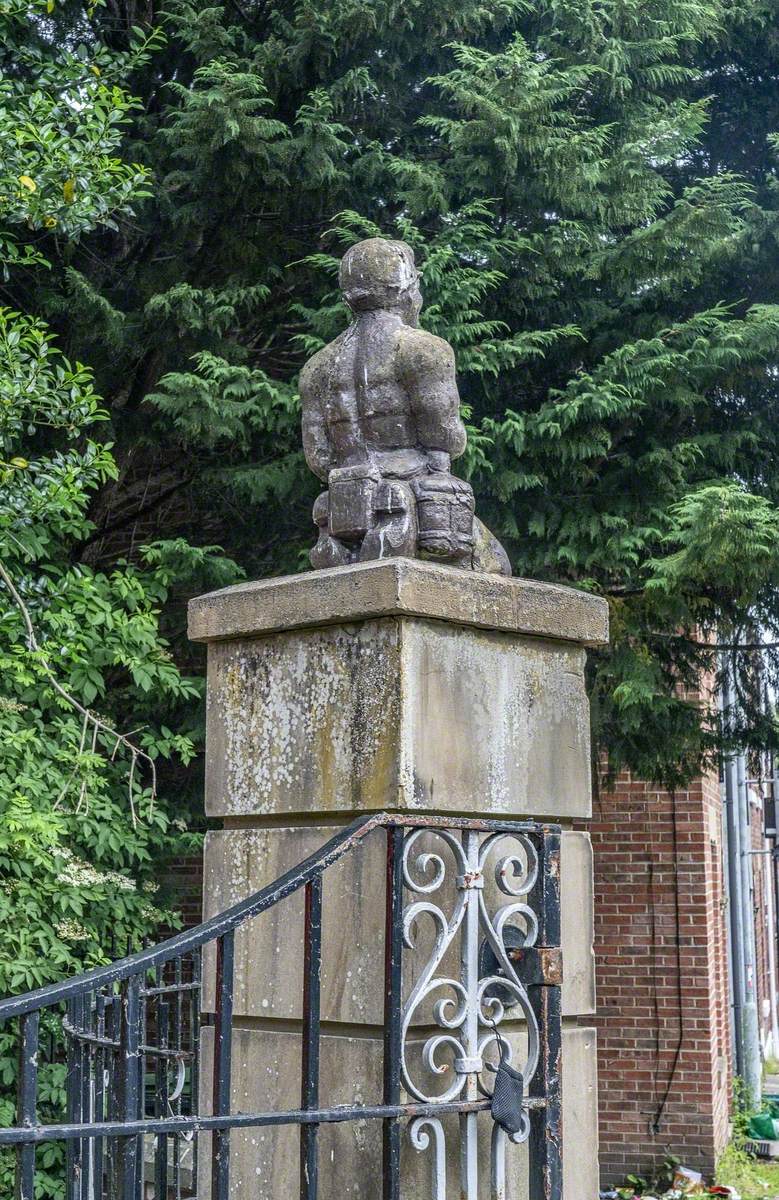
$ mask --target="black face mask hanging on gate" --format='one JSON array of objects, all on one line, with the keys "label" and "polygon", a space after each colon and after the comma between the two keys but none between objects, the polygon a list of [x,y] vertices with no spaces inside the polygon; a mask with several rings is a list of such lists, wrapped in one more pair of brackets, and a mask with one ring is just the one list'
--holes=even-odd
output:
[{"label": "black face mask hanging on gate", "polygon": [[495,1072],[495,1083],[492,1095],[491,1114],[494,1121],[509,1135],[516,1134],[523,1128],[525,1121],[523,1102],[524,1092],[524,1082],[522,1074],[508,1063],[508,1046],[493,1021],[493,1025],[500,1049],[500,1062],[498,1066],[488,1064],[489,1069]]}]

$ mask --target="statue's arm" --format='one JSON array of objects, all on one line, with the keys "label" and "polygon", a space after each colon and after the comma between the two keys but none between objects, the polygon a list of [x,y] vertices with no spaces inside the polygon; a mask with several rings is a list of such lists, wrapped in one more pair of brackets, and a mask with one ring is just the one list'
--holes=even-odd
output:
[{"label": "statue's arm", "polygon": [[305,459],[309,467],[318,478],[326,481],[332,464],[332,449],[325,419],[325,408],[321,390],[318,383],[314,359],[301,372],[299,384],[302,412],[302,436]]},{"label": "statue's arm", "polygon": [[460,416],[460,400],[457,386],[454,353],[450,345],[444,340],[426,332],[414,330],[403,338],[400,348],[401,373],[416,422],[421,446],[426,449],[444,451],[454,458],[462,454],[466,445],[466,431]]}]

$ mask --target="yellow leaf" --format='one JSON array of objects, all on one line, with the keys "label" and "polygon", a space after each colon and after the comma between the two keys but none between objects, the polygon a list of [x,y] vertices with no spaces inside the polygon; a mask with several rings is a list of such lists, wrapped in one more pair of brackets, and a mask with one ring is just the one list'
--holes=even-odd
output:
[{"label": "yellow leaf", "polygon": [[100,68],[93,64],[90,65],[90,69],[95,76],[100,77],[101,73]]},{"label": "yellow leaf", "polygon": [[70,204],[73,203],[75,196],[75,181],[73,178],[69,178],[63,185],[63,195],[66,203]]},{"label": "yellow leaf", "polygon": [[15,457],[10,460],[10,464],[14,467],[18,469],[22,469],[26,468],[29,464],[27,460],[21,457]]},{"label": "yellow leaf", "polygon": [[19,176],[19,181],[23,188],[27,189],[31,193],[37,191],[37,186],[34,180],[29,176],[24,174]]},{"label": "yellow leaf", "polygon": [[57,219],[51,216],[47,216],[44,221],[45,228],[54,228],[57,224]]},{"label": "yellow leaf", "polygon": [[51,14],[55,8],[55,0],[47,0],[47,13]]}]

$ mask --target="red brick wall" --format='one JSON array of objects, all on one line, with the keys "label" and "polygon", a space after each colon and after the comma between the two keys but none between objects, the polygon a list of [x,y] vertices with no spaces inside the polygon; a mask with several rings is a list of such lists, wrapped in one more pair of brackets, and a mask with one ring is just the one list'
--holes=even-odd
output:
[{"label": "red brick wall", "polygon": [[612,790],[596,797],[592,825],[595,867],[595,948],[597,961],[601,1166],[604,1183],[617,1181],[630,1171],[648,1172],[670,1151],[694,1168],[709,1171],[728,1137],[729,1083],[729,1004],[721,861],[721,805],[718,779],[708,776],[675,796],[623,775]]},{"label": "red brick wall", "polygon": [[188,856],[168,865],[165,870],[165,890],[170,906],[183,916],[184,928],[194,927],[202,921],[203,868],[202,853],[196,855]]}]

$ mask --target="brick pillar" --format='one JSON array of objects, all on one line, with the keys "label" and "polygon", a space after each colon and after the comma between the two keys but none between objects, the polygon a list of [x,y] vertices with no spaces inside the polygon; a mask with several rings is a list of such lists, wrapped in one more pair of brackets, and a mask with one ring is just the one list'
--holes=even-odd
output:
[{"label": "brick pillar", "polygon": [[674,795],[624,774],[613,789],[596,798],[591,829],[595,867],[595,944],[598,999],[601,1170],[603,1183],[618,1182],[628,1171],[649,1172],[671,1152],[693,1168],[709,1173],[728,1138],[730,1054],[728,968],[723,899],[721,800],[718,778],[709,773]]}]

